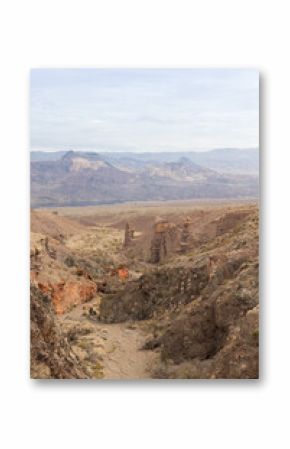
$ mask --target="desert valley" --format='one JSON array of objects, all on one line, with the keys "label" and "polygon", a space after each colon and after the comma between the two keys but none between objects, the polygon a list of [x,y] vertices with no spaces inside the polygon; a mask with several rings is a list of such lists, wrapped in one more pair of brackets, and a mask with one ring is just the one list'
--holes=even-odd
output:
[{"label": "desert valley", "polygon": [[73,152],[57,155],[50,161],[44,154],[33,155],[31,167],[31,311],[31,378],[129,379],[170,378],[204,379],[227,378],[257,378],[259,374],[258,276],[259,264],[258,159],[252,149],[238,164],[240,172],[235,167],[236,159],[207,153],[207,161],[194,161],[193,154],[170,160],[152,160],[148,157],[124,154],[107,156]]}]

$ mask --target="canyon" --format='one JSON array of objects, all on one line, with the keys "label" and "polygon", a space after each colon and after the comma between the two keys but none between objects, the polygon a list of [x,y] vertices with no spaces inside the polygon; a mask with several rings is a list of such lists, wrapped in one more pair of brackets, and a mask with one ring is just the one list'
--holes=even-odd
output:
[{"label": "canyon", "polygon": [[43,209],[31,209],[31,378],[125,379],[184,378],[195,379],[236,378],[250,379],[259,377],[259,215],[257,201],[167,201],[96,206]]}]

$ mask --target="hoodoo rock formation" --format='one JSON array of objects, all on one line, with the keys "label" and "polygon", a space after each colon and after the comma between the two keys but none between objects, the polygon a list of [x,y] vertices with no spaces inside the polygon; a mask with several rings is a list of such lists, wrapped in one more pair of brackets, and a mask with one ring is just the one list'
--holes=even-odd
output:
[{"label": "hoodoo rock formation", "polygon": [[167,221],[166,219],[162,218],[156,218],[153,229],[153,236],[151,241],[150,254],[150,263],[157,264],[166,258],[166,257],[177,245],[178,240],[177,231],[176,225]]},{"label": "hoodoo rock formation", "polygon": [[130,226],[128,222],[127,222],[125,226],[124,241],[124,247],[126,248],[130,246],[134,238],[134,229],[130,228]]},{"label": "hoodoo rock formation", "polygon": [[180,240],[180,249],[182,253],[185,253],[189,249],[191,241],[190,225],[192,224],[190,217],[187,217],[182,226],[182,230]]}]

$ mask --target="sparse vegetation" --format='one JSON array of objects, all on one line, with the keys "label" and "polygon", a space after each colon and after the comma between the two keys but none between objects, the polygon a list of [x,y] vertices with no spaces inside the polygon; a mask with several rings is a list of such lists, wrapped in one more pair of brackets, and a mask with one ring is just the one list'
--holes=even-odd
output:
[{"label": "sparse vegetation", "polygon": [[[201,203],[178,202],[174,203],[123,205],[80,208],[63,208],[56,211],[32,211],[31,258],[31,280],[36,290],[45,292],[56,314],[54,319],[67,343],[67,357],[79,366],[78,377],[85,375],[94,379],[145,377],[196,379],[201,378],[256,378],[258,374],[258,345],[259,339],[258,316],[258,214],[256,204],[240,203]],[[162,241],[167,247],[158,264],[150,263],[150,249],[156,217],[162,215],[175,231],[168,240]],[[190,239],[184,251],[180,251],[180,233],[186,216],[190,223]],[[123,245],[125,223],[129,220],[135,232],[133,242],[125,249]],[[35,363],[33,375],[51,376],[50,367]],[[119,277],[120,267],[128,269],[128,277],[123,279]]]}]

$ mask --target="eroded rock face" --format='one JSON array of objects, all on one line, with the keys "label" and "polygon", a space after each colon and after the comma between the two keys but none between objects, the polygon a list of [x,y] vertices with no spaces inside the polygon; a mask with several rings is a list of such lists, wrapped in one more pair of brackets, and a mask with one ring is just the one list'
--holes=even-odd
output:
[{"label": "eroded rock face", "polygon": [[61,282],[54,284],[50,282],[43,283],[38,281],[38,286],[42,292],[50,296],[53,304],[54,308],[56,314],[62,314],[66,311],[77,305],[88,301],[92,299],[96,293],[97,287],[95,283],[89,280],[83,278],[78,281],[70,280],[65,282]]},{"label": "eroded rock face", "polygon": [[178,308],[180,305],[189,303],[196,297],[207,284],[209,277],[207,259],[203,258],[202,260],[193,265],[170,268],[163,268],[142,276],[136,282],[128,284],[122,292],[105,298],[101,303],[100,310],[100,319],[105,322],[122,322],[128,320],[142,320],[156,317],[166,311]]},{"label": "eroded rock face", "polygon": [[164,360],[171,359],[177,364],[185,360],[197,358],[202,360],[212,356],[221,346],[225,333],[224,327],[218,327],[215,318],[215,313],[214,306],[211,304],[197,308],[189,314],[178,319],[171,324],[168,329],[160,339],[159,344],[161,345],[162,357]]},{"label": "eroded rock face", "polygon": [[154,375],[157,378],[221,379],[259,379],[259,306],[247,312],[246,315],[229,328],[228,334],[224,340],[220,349],[211,358],[203,359],[196,357],[193,360],[187,359],[178,364],[168,362],[160,364]]},{"label": "eroded rock face", "polygon": [[35,241],[31,251],[31,271],[30,278],[32,283],[44,293],[51,298],[55,313],[62,314],[74,306],[92,299],[97,290],[97,284],[91,279],[94,274],[89,262],[85,263],[81,260],[69,254],[67,250],[59,243],[55,244],[54,241],[39,235],[31,234]]},{"label": "eroded rock face", "polygon": [[237,379],[241,378],[250,379],[254,379],[259,377],[259,305],[247,312],[245,316],[240,320],[237,321],[236,325],[232,326],[226,339],[223,347],[216,355],[213,359],[210,369],[210,378],[216,378]]},{"label": "eroded rock face", "polygon": [[30,295],[31,315],[31,378],[38,379],[61,379],[84,378],[88,378],[88,374],[77,355],[73,352],[69,343],[61,331],[54,318],[50,299],[36,287],[31,285]]},{"label": "eroded rock face", "polygon": [[[254,336],[259,333],[258,316],[258,264],[254,262],[248,264],[242,263],[242,256],[239,264],[237,258],[233,264],[228,261],[219,269],[218,283],[216,277],[211,278],[206,287],[202,290],[199,298],[188,305],[187,310],[182,312],[176,319],[172,320],[167,328],[163,329],[155,340],[155,344],[160,346],[162,358],[178,364],[193,361],[190,370],[192,377],[205,378],[258,378],[258,339]],[[179,378],[178,369],[173,376]],[[181,368],[181,377],[184,375]]]}]

